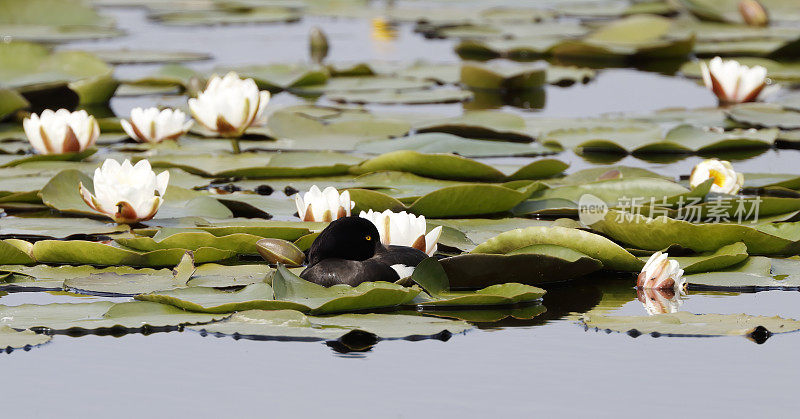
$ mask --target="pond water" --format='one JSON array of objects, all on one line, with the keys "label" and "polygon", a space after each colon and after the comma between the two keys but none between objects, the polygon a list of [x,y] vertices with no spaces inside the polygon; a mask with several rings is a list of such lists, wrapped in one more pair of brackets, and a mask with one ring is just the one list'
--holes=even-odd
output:
[{"label": "pond water", "polygon": [[[311,417],[500,417],[546,415],[599,417],[756,415],[783,416],[796,400],[792,387],[800,376],[800,361],[793,359],[800,345],[800,333],[773,336],[760,344],[742,337],[691,338],[638,336],[583,329],[574,316],[614,300],[608,314],[645,315],[628,274],[617,278],[588,278],[565,285],[545,286],[544,313],[529,319],[508,318],[477,324],[478,328],[446,339],[382,341],[368,350],[348,352],[324,343],[263,341],[207,336],[191,331],[120,336],[56,336],[52,342],[28,351],[18,350],[0,356],[0,370],[5,381],[3,414],[8,417],[95,417],[113,410],[115,417]],[[103,13],[114,17],[127,36],[103,41],[73,42],[59,48],[74,49],[146,48],[210,53],[215,59],[188,65],[203,70],[219,65],[307,61],[307,33],[312,26],[321,26],[331,40],[330,62],[350,62],[374,60],[457,62],[453,40],[425,40],[408,24],[398,25],[396,39],[381,42],[371,38],[369,20],[304,17],[299,23],[178,28],[151,23],[140,8],[105,8]],[[545,117],[579,117],[621,112],[648,112],[669,107],[715,106],[715,99],[696,81],[633,69],[605,69],[589,84],[564,87],[547,86],[544,108],[530,111],[506,106],[506,110]],[[694,313],[746,314],[800,318],[797,291],[745,293],[690,291],[681,308]],[[744,172],[800,173],[798,150],[775,149],[735,163]],[[128,299],[82,296],[67,293],[21,292],[0,296],[0,303],[9,305]],[[629,156],[613,164],[644,167],[669,176],[687,174],[702,158],[694,155],[669,164],[652,163]],[[115,98],[111,105],[116,114],[125,115],[135,106],[170,104],[171,97]],[[462,104],[412,106],[371,106],[376,110],[425,112],[458,115]],[[133,79],[153,72],[159,65],[120,65],[116,76]],[[570,172],[596,165],[573,153],[564,151],[556,157],[571,164]],[[275,97],[275,103],[290,104],[300,101],[286,92]],[[486,158],[483,162],[502,163],[534,160],[529,158]]]}]

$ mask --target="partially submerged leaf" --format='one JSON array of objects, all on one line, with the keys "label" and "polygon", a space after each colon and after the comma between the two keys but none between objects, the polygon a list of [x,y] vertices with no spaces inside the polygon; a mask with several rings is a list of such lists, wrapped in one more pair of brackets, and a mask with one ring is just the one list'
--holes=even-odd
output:
[{"label": "partially submerged leaf", "polygon": [[800,321],[778,317],[752,316],[744,314],[694,314],[686,312],[669,313],[650,316],[606,316],[589,313],[585,314],[581,320],[586,327],[601,330],[608,330],[625,333],[635,336],[646,334],[654,336],[703,336],[750,335],[754,333],[763,333],[758,329],[766,329],[768,334],[783,333],[800,330]]}]

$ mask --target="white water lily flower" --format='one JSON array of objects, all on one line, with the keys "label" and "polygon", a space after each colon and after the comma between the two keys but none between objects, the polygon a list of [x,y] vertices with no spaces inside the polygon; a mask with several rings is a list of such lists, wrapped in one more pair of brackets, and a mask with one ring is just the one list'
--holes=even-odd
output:
[{"label": "white water lily flower", "polygon": [[23,125],[26,136],[33,147],[39,154],[59,154],[71,152],[80,152],[95,144],[99,136],[100,132],[97,121],[84,110],[73,112],[63,109],[53,111],[48,109],[43,111],[41,115],[33,114],[28,118],[24,118]]},{"label": "white water lily flower", "polygon": [[194,119],[207,128],[226,137],[240,137],[248,127],[259,121],[263,121],[263,114],[271,94],[267,91],[260,91],[253,79],[242,79],[234,72],[230,72],[222,78],[216,75],[212,77],[204,91],[199,93],[197,98],[188,99],[188,104]]},{"label": "white water lily flower", "polygon": [[654,315],[668,313],[674,313],[678,311],[683,302],[680,295],[675,293],[674,290],[668,289],[664,290],[658,289],[637,289],[637,298],[643,305],[646,311],[650,315]]},{"label": "white water lily flower", "polygon": [[748,67],[735,60],[724,61],[719,57],[714,57],[707,65],[704,61],[700,63],[704,85],[718,97],[720,104],[729,104],[749,102],[755,101],[764,96],[765,88],[768,84],[766,67],[758,66]]},{"label": "white water lily flower", "polygon": [[676,293],[682,292],[685,284],[685,280],[682,276],[684,272],[680,267],[677,261],[668,258],[668,254],[659,251],[653,254],[648,260],[642,270],[637,279],[637,288],[643,289],[666,290],[672,290]]},{"label": "white water lily flower", "polygon": [[88,191],[81,182],[79,189],[83,200],[93,209],[111,218],[116,222],[128,224],[152,219],[162,204],[169,180],[169,172],[165,171],[157,175],[152,170],[150,164],[147,160],[141,160],[135,165],[131,165],[130,161],[126,160],[121,164],[112,159],[107,159],[100,168],[95,169],[93,182],[94,194]]},{"label": "white water lily flower", "polygon": [[295,199],[299,217],[304,221],[328,222],[351,215],[351,210],[355,206],[355,202],[351,201],[349,191],[345,191],[340,194],[334,187],[327,187],[322,191],[314,184],[308,192],[301,197],[299,192]]},{"label": "white water lily flower", "polygon": [[403,211],[396,213],[389,210],[382,212],[374,212],[370,209],[367,213],[363,211],[358,215],[362,218],[366,218],[376,225],[380,235],[381,242],[385,245],[395,245],[412,247],[422,251],[431,256],[436,252],[438,247],[437,243],[442,231],[442,227],[438,226],[426,234],[427,226],[426,221],[424,216],[416,216]]},{"label": "white water lily flower", "polygon": [[130,121],[124,119],[120,121],[125,132],[132,138],[139,142],[159,143],[165,140],[174,140],[186,133],[191,127],[194,121],[186,120],[186,114],[179,110],[168,109],[160,110],[154,107],[145,109],[138,107],[131,110]]},{"label": "white water lily flower", "polygon": [[714,182],[711,187],[710,191],[715,193],[734,194],[738,193],[744,183],[744,178],[743,174],[736,172],[730,162],[713,158],[703,161],[695,166],[691,173],[689,181],[691,187],[695,188],[710,178],[714,178]]}]

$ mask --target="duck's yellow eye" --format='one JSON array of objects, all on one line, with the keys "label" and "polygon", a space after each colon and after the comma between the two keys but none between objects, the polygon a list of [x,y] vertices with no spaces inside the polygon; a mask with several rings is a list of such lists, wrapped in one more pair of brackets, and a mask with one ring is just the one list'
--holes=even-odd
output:
[{"label": "duck's yellow eye", "polygon": [[371,241],[372,237],[368,235],[369,236],[365,236],[365,238],[367,241]]}]

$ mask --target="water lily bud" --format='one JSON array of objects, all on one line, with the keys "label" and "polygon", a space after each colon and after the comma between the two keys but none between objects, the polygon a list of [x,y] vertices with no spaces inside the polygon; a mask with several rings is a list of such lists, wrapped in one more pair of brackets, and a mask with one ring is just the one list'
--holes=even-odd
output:
[{"label": "water lily bud", "polygon": [[285,240],[272,238],[265,238],[256,242],[256,248],[260,255],[268,262],[272,264],[281,263],[291,267],[301,266],[305,259],[305,254],[291,242]]},{"label": "water lily bud", "polygon": [[130,161],[126,160],[120,165],[116,160],[108,159],[94,172],[93,185],[94,193],[90,192],[83,184],[79,184],[79,190],[83,199],[89,207],[121,224],[129,224],[152,219],[160,207],[169,182],[169,172],[165,171],[157,175],[152,170],[150,164],[147,160],[141,160],[135,165],[131,165]]},{"label": "water lily bud", "polygon": [[100,132],[97,121],[84,110],[72,112],[62,108],[55,112],[49,109],[42,112],[41,115],[33,114],[23,120],[23,128],[28,139],[33,148],[40,154],[59,154],[82,151],[95,144]]},{"label": "water lily bud", "polygon": [[659,251],[653,254],[648,260],[642,270],[637,279],[637,288],[643,289],[664,290],[671,290],[677,293],[681,292],[685,284],[685,278],[682,277],[684,271],[680,267],[677,261],[668,259],[668,254]]},{"label": "water lily bud", "polygon": [[222,78],[214,75],[204,90],[198,94],[197,98],[189,98],[188,104],[194,119],[207,128],[225,137],[237,138],[243,135],[246,129],[258,121],[262,121],[265,108],[270,98],[270,93],[266,91],[260,91],[253,79],[242,79],[234,72],[230,72]]},{"label": "water lily bud", "polygon": [[769,22],[768,14],[766,10],[760,2],[756,0],[741,0],[738,5],[738,8],[743,19],[748,25],[760,27],[767,26]]},{"label": "water lily bud", "polygon": [[758,66],[748,67],[735,60],[724,61],[719,57],[714,57],[707,65],[704,61],[700,63],[704,85],[717,96],[719,103],[723,105],[756,101],[760,99],[762,92],[768,83],[766,67]]},{"label": "water lily bud", "polygon": [[187,132],[191,127],[193,123],[190,119],[187,122],[185,113],[179,110],[168,109],[160,110],[154,107],[144,109],[137,107],[132,110],[130,120],[120,120],[121,124],[124,130],[130,137],[139,142],[159,143],[165,140],[175,140]]},{"label": "water lily bud", "polygon": [[689,181],[691,187],[695,188],[712,177],[714,181],[709,192],[728,194],[737,194],[742,187],[744,182],[744,178],[743,174],[736,172],[730,162],[714,158],[703,161],[694,167],[691,173]]},{"label": "water lily bud", "polygon": [[334,187],[326,187],[323,192],[314,184],[308,192],[301,197],[299,192],[295,199],[299,217],[304,221],[330,222],[339,218],[350,216],[352,208],[355,206],[355,202],[351,201],[349,191],[345,191],[340,194]]},{"label": "water lily bud", "polygon": [[327,38],[324,32],[320,28],[315,26],[311,30],[309,38],[310,55],[313,62],[317,64],[321,64],[327,56],[329,50],[329,46]]},{"label": "water lily bud", "polygon": [[427,226],[426,221],[424,216],[416,216],[403,211],[396,213],[389,210],[382,212],[374,212],[370,210],[367,212],[362,211],[358,216],[370,220],[377,228],[379,232],[381,241],[385,245],[395,245],[412,247],[424,252],[432,257],[436,252],[438,247],[437,243],[442,231],[442,227],[438,226],[426,234]]}]

